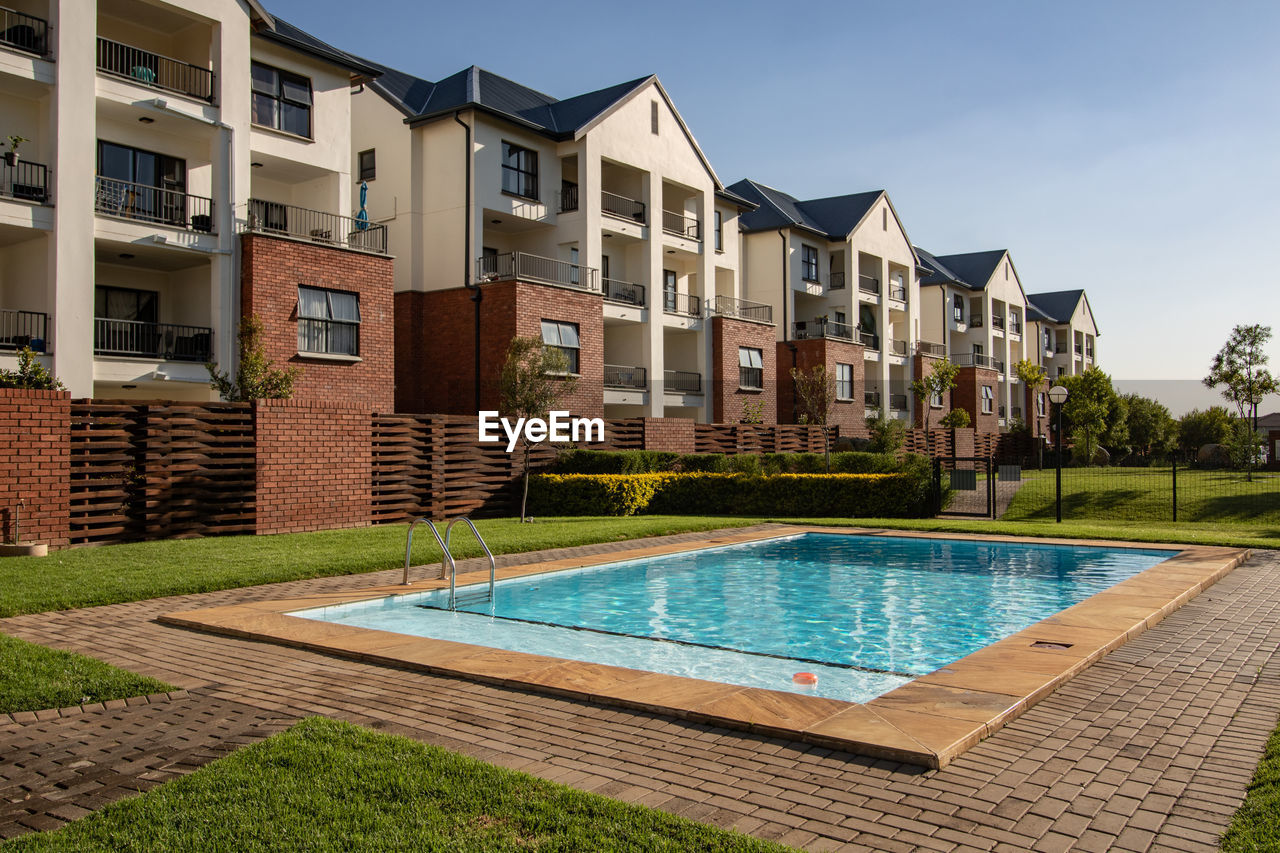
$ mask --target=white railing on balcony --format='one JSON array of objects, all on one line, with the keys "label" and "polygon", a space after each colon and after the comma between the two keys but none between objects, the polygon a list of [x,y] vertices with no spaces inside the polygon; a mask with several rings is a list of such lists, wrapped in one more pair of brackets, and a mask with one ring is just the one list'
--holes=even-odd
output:
[{"label": "white railing on balcony", "polygon": [[597,269],[587,266],[520,252],[511,252],[482,257],[477,260],[477,279],[481,281],[518,280],[559,285],[591,292],[600,292],[600,286],[596,278]]}]

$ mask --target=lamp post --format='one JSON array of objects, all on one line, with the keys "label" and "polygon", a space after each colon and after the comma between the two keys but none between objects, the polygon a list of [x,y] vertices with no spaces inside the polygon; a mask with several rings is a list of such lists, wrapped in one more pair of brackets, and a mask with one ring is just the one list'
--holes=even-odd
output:
[{"label": "lamp post", "polygon": [[1068,389],[1061,385],[1055,385],[1049,389],[1048,394],[1050,401],[1057,409],[1056,422],[1057,442],[1056,485],[1056,520],[1059,524],[1062,520],[1062,494],[1061,483],[1062,461],[1062,412],[1063,406],[1069,395]]}]

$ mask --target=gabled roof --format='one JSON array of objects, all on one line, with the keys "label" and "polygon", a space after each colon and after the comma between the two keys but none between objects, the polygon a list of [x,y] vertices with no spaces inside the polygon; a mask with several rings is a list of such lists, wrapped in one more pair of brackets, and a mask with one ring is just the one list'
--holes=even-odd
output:
[{"label": "gabled roof", "polygon": [[1086,297],[1083,289],[1072,290],[1033,294],[1028,294],[1027,299],[1047,321],[1056,324],[1069,324],[1082,298]]},{"label": "gabled roof", "polygon": [[954,283],[963,285],[972,290],[983,290],[994,274],[1000,263],[1007,253],[1007,249],[985,251],[939,256],[930,256],[933,260],[944,267],[949,273],[942,279],[936,280],[939,275],[935,266],[935,273],[921,281],[922,285],[945,283]]},{"label": "gabled roof", "polygon": [[260,37],[341,67],[351,72],[353,79],[362,82],[366,82],[380,75],[380,69],[372,63],[368,63],[317,38],[278,17],[260,17],[261,25],[255,29],[255,34]]},{"label": "gabled roof", "polygon": [[957,272],[948,267],[945,262],[922,248],[915,246],[913,248],[923,267],[927,268],[929,272],[921,277],[920,282],[921,286],[947,284],[954,284],[971,289],[982,290],[981,286],[974,286],[967,281]]},{"label": "gabled roof", "polygon": [[557,139],[568,138],[653,78],[649,76],[560,100],[474,65],[435,83],[371,62],[382,71],[382,76],[370,85],[374,90],[413,121],[422,121],[462,109],[479,109],[524,125]]},{"label": "gabled roof", "polygon": [[748,232],[768,230],[785,227],[803,228],[833,240],[845,240],[884,194],[882,190],[803,201],[780,191],[747,178],[730,186],[730,190],[760,206],[756,210],[740,218],[741,229]]}]

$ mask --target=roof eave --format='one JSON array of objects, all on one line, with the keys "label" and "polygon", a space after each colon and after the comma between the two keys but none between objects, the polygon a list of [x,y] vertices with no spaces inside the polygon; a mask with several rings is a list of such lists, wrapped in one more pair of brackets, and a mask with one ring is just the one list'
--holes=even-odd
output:
[{"label": "roof eave", "polygon": [[255,35],[333,65],[347,69],[350,73],[352,84],[366,83],[382,75],[380,70],[353,59],[349,61],[339,56],[316,49],[312,46],[282,35],[273,27],[256,30]]}]

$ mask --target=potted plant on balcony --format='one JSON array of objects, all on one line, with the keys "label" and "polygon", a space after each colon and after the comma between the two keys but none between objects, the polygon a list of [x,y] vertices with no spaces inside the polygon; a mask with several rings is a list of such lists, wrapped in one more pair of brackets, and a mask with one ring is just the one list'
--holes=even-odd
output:
[{"label": "potted plant on balcony", "polygon": [[9,145],[9,150],[4,153],[4,161],[8,166],[13,167],[17,165],[19,158],[18,150],[20,145],[29,140],[19,135],[8,135]]}]

